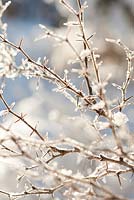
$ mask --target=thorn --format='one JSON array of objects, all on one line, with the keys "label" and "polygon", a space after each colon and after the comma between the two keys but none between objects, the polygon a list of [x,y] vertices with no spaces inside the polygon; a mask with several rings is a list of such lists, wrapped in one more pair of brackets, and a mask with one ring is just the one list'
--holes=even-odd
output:
[{"label": "thorn", "polygon": [[87,40],[89,40],[97,33],[93,33],[90,37],[87,38]]},{"label": "thorn", "polygon": [[23,40],[23,38],[21,38],[18,48],[21,49],[22,44]]}]

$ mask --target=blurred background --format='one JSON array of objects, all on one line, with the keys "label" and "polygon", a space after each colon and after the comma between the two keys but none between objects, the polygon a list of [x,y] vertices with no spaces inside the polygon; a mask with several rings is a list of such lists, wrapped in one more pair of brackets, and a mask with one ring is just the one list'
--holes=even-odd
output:
[{"label": "blurred background", "polygon": [[[44,134],[48,131],[50,137],[54,138],[63,134],[76,138],[80,141],[88,144],[97,137],[90,126],[87,122],[90,117],[89,115],[86,120],[82,120],[78,112],[74,112],[74,106],[60,94],[53,92],[54,86],[44,80],[40,82],[39,89],[36,91],[37,80],[33,79],[28,80],[24,77],[19,77],[14,80],[6,80],[5,97],[9,104],[14,101],[16,102],[16,111],[19,112],[27,113],[28,115],[27,119],[34,124],[38,123],[38,128],[41,133]],[[73,58],[68,47],[55,47],[52,39],[47,40],[47,39],[35,42],[35,38],[39,36],[42,32],[37,24],[42,24],[62,35],[64,35],[66,28],[63,24],[65,22],[72,19],[72,16],[60,5],[58,0],[12,0],[11,4],[4,14],[3,21],[8,24],[8,38],[15,43],[19,43],[20,39],[23,38],[23,47],[35,61],[37,58],[46,56],[49,60],[50,66],[54,67],[60,75],[66,67],[71,71],[71,67],[67,65],[68,59]],[[105,78],[110,72],[112,75],[111,81],[113,82],[120,83],[125,77],[126,61],[124,53],[120,48],[115,45],[106,42],[105,38],[121,39],[130,49],[134,49],[134,0],[88,0],[88,7],[86,10],[85,16],[86,30],[89,35],[96,33],[93,39],[94,46],[98,48],[98,52],[104,61],[101,72]],[[14,185],[9,182],[4,183],[5,177],[10,175],[8,173],[4,174],[5,168],[0,167],[1,174],[0,175],[1,187],[6,188],[14,189]],[[133,110],[131,106],[130,109],[126,110],[130,118],[129,124],[131,129],[133,129]],[[108,91],[108,96],[110,93],[110,98],[114,98],[118,97],[118,92],[113,86]],[[18,130],[20,134],[23,134],[26,127],[21,123],[15,125],[14,130]],[[127,188],[127,189],[120,192],[126,195],[131,195],[133,190],[133,186],[132,182]],[[130,85],[128,94],[134,95],[133,85]],[[76,9],[76,4],[74,0],[67,0],[73,5]],[[115,182],[112,183],[114,190],[121,190],[115,185],[114,187]],[[72,117],[77,116],[73,124],[72,123]],[[13,172],[11,179],[16,176]],[[10,124],[12,120],[9,118],[8,123]],[[19,57],[17,61],[19,65],[20,63]],[[71,40],[75,43],[72,36]],[[84,130],[83,127],[87,127]]]},{"label": "blurred background", "polygon": [[[40,56],[41,57],[47,56],[49,59],[51,64],[54,64],[57,70],[62,71],[65,66],[70,55],[69,53],[69,49],[64,50],[62,58],[59,59],[59,54],[62,50],[62,48],[53,48],[54,41],[49,40],[42,40],[34,43],[35,38],[39,36],[41,30],[37,24],[42,24],[49,27],[64,36],[66,27],[62,25],[65,22],[72,19],[72,17],[64,7],[60,5],[58,0],[12,0],[11,4],[6,11],[3,19],[8,25],[8,37],[14,42],[18,43],[22,37],[24,41],[24,47],[27,52],[36,59]],[[121,39],[130,49],[133,49],[134,43],[134,4],[133,0],[87,0],[88,6],[85,13],[85,18],[87,34],[92,35],[90,34],[96,33],[93,42],[94,42],[94,46],[98,48],[98,53],[100,53],[105,66],[105,73],[112,71],[113,76],[116,80],[117,72],[120,79],[123,75],[123,69],[125,68],[126,64],[124,60],[123,51],[116,47],[115,45],[105,42],[105,38]],[[67,1],[77,9],[76,2],[72,0]],[[6,0],[2,1],[6,3]]]},{"label": "blurred background", "polygon": [[[71,72],[72,66],[67,64],[69,59],[73,59],[72,53],[67,45],[56,46],[54,40],[46,39],[35,42],[35,38],[42,34],[42,30],[38,27],[40,23],[48,27],[57,33],[63,35],[66,33],[66,27],[62,24],[69,20],[74,20],[68,11],[60,4],[58,0],[12,0],[12,2],[4,14],[3,21],[8,24],[8,38],[17,44],[23,37],[23,46],[27,53],[35,60],[39,57],[43,58],[46,56],[49,60],[49,66],[56,69],[59,74],[63,73],[64,69],[67,68]],[[125,56],[123,50],[115,45],[105,41],[105,38],[119,39],[131,49],[134,49],[134,4],[133,0],[87,0],[88,7],[85,11],[85,17],[86,31],[89,36],[96,32],[96,34],[93,39],[93,46],[97,48],[103,62],[103,64],[100,69],[102,77],[106,78],[111,72],[112,76],[111,81],[114,82],[119,83],[123,81],[125,77],[125,72],[127,65]],[[57,109],[64,113],[69,114],[73,112],[74,108],[65,98],[50,91],[55,87],[44,80],[40,82],[40,87],[38,91],[36,91],[37,80],[33,79],[27,80],[23,77],[13,80],[7,80],[7,90],[5,90],[7,99],[11,99],[11,101],[16,101],[23,102],[25,97],[26,104],[33,95],[40,99],[40,103],[37,107],[36,113],[38,109],[38,106],[45,106],[49,101],[49,105],[45,107],[43,115],[48,115],[48,107],[51,107],[49,95],[53,95],[57,102],[64,101],[61,103],[57,103]],[[117,96],[118,91],[113,87],[108,90],[108,95],[110,94],[111,99]],[[75,27],[70,34],[70,39],[79,50],[73,34],[76,32]],[[77,9],[76,1],[72,0],[67,0],[73,7]],[[129,86],[128,94],[133,95],[133,86]],[[21,61],[20,56],[17,60],[19,66]],[[66,110],[64,102],[68,102],[68,106]],[[132,120],[132,109],[130,109],[129,112]],[[29,111],[26,105],[26,112],[30,113]],[[33,108],[31,112],[34,112]],[[6,0],[2,2],[7,2]],[[40,112],[38,112],[39,116]]]}]

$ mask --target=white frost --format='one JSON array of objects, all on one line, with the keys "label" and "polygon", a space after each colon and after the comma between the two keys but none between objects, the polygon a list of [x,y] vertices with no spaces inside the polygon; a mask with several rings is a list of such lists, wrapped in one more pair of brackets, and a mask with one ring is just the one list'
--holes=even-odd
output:
[{"label": "white frost", "polygon": [[121,126],[128,122],[128,117],[124,114],[120,112],[116,112],[118,113],[114,113],[113,116],[113,123],[117,126]]}]

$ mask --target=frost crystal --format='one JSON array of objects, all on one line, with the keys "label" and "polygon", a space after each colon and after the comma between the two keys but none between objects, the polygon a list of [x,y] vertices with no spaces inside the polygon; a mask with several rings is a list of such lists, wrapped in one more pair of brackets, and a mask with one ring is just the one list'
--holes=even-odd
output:
[{"label": "frost crystal", "polygon": [[105,102],[103,101],[101,101],[97,103],[92,105],[92,109],[95,110],[103,109],[105,105]]},{"label": "frost crystal", "polygon": [[95,123],[96,128],[99,130],[103,130],[108,128],[110,124],[107,122],[103,122],[99,121]]},{"label": "frost crystal", "polygon": [[63,24],[66,26],[78,26],[80,24],[76,21],[69,21],[66,23]]},{"label": "frost crystal", "polygon": [[117,126],[121,126],[128,122],[128,117],[124,114],[120,112],[116,112],[118,113],[114,113],[113,116],[113,123]]},{"label": "frost crystal", "polygon": [[0,17],[2,17],[3,13],[11,3],[11,1],[6,2],[5,5],[2,5],[2,1],[0,1]]},{"label": "frost crystal", "polygon": [[89,49],[85,49],[87,50],[82,50],[81,54],[80,55],[83,60],[84,58],[89,56],[90,54],[90,53]]},{"label": "frost crystal", "polygon": [[102,91],[104,95],[106,93],[106,89],[105,88],[107,84],[107,80],[106,82],[100,83],[93,83],[92,88],[95,94],[98,95],[100,94],[100,91]]},{"label": "frost crystal", "polygon": [[62,169],[59,171],[63,174],[64,174],[68,176],[72,175],[72,170]]},{"label": "frost crystal", "polygon": [[8,114],[8,110],[1,110],[0,113],[0,117],[2,117]]}]

